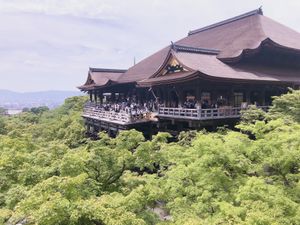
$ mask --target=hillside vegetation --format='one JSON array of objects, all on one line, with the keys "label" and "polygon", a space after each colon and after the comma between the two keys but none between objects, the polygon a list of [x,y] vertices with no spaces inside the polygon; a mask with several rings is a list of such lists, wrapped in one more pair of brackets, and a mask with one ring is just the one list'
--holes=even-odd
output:
[{"label": "hillside vegetation", "polygon": [[159,224],[164,225],[174,224],[181,225],[219,224],[295,225],[300,224],[300,184],[299,180],[300,156],[300,91],[291,90],[288,94],[275,98],[270,113],[265,113],[255,108],[244,112],[242,120],[238,127],[240,132],[224,129],[212,133],[191,131],[181,133],[177,142],[168,143],[169,133],[158,133],[151,141],[145,140],[142,134],[134,130],[121,132],[114,140],[103,133],[99,133],[100,139],[94,142],[85,137],[85,129],[80,115],[86,97],[75,97],[67,99],[64,105],[54,110],[36,110],[13,117],[0,117],[0,224],[87,225]]}]

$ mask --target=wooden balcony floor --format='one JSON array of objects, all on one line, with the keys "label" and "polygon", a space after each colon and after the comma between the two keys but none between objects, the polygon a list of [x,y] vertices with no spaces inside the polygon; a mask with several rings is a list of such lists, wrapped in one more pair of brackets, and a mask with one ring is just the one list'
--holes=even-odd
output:
[{"label": "wooden balcony floor", "polygon": [[[161,119],[165,118],[174,119],[193,120],[200,121],[210,120],[227,119],[236,119],[240,118],[242,107],[231,107],[229,106],[217,108],[203,109],[172,108],[168,107],[160,107],[158,112],[129,113],[124,111],[120,112],[110,111],[106,111],[98,107],[93,107],[89,106],[84,109],[83,117],[86,118],[112,123],[125,126],[130,125],[146,123],[154,121],[157,121],[157,118]],[[260,106],[260,108],[266,111],[268,107],[266,106]]]}]

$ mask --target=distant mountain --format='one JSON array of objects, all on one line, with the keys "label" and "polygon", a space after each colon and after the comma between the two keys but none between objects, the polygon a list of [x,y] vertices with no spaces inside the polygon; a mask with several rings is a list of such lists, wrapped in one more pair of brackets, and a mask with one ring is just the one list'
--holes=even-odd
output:
[{"label": "distant mountain", "polygon": [[4,107],[10,109],[20,109],[26,107],[49,106],[47,107],[53,108],[63,103],[66,98],[73,96],[77,96],[82,95],[82,93],[78,91],[51,91],[29,92],[23,92],[25,93],[11,91],[7,90],[0,90],[0,107]]}]

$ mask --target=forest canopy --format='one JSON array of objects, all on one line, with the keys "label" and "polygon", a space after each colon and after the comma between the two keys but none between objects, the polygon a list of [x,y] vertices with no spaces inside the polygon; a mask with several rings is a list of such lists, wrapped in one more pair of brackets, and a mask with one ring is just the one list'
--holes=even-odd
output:
[{"label": "forest canopy", "polygon": [[300,224],[300,91],[291,90],[287,94],[274,98],[273,105],[267,114],[255,107],[243,112],[241,121],[234,130],[222,129],[216,132],[196,131],[182,132],[176,142],[169,142],[169,133],[159,133],[150,140],[146,140],[137,130],[123,131],[114,139],[109,137],[104,133],[99,133],[99,140],[91,140],[86,137],[84,125],[81,114],[86,97],[74,97],[67,99],[62,106],[54,110],[42,109],[26,110],[19,115],[11,117],[0,117],[0,224],[82,225],[155,224],[165,225],[174,224],[242,224],[277,225]]}]

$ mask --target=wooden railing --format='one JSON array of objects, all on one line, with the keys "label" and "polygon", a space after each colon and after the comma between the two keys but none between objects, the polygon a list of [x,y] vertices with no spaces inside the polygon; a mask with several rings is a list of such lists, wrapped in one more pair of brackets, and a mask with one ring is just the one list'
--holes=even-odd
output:
[{"label": "wooden railing", "polygon": [[[240,111],[243,109],[240,107],[232,107],[228,106],[228,107],[215,108],[203,109],[194,109],[178,108],[160,107],[158,112],[158,116],[164,117],[177,118],[189,119],[202,120],[214,119],[231,118],[239,118],[240,116]],[[268,108],[267,106],[261,106],[257,108],[262,108],[265,112]]]},{"label": "wooden railing", "polygon": [[[242,107],[233,107],[227,106],[226,107],[203,109],[197,109],[177,108],[163,107],[159,107],[157,114],[158,117],[179,118],[183,119],[202,120],[220,119],[227,118],[240,118]],[[138,113],[122,111],[121,112],[109,111],[104,110],[101,106],[94,103],[89,103],[85,105],[83,116],[85,117],[112,122],[124,124],[135,123],[137,122],[153,120],[151,112]],[[258,106],[265,111],[267,112],[268,106]]]},{"label": "wooden railing", "polygon": [[177,108],[162,107],[160,107],[158,113],[158,115],[168,115],[166,116],[181,118],[179,117],[190,118],[198,118],[198,110],[196,109]]},{"label": "wooden railing", "polygon": [[93,108],[85,108],[83,115],[84,117],[88,117],[90,118],[106,120],[111,121],[117,121],[123,123],[127,123],[131,121],[129,115],[124,113],[117,113],[113,111],[105,111],[101,109]]},{"label": "wooden railing", "polygon": [[120,112],[116,112],[111,110],[107,111],[98,105],[91,103],[87,103],[84,108],[83,117],[91,118],[94,119],[101,120],[123,124],[135,123],[136,122],[142,121],[146,121],[149,117],[148,113],[134,113],[122,111]]}]

